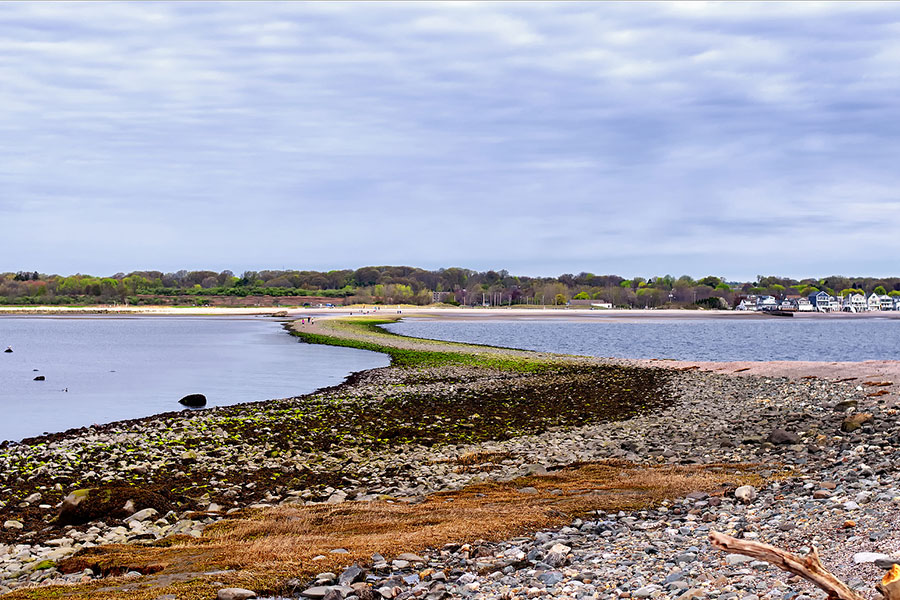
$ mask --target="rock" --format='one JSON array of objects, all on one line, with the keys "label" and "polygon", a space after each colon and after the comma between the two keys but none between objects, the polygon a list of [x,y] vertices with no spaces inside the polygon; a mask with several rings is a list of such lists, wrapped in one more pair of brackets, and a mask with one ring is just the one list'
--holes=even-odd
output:
[{"label": "rock", "polygon": [[57,567],[56,562],[52,560],[46,559],[34,564],[31,568],[31,570],[36,571],[51,569]]},{"label": "rock", "polygon": [[424,558],[415,554],[411,553],[404,553],[397,556],[396,559],[406,561],[412,563],[422,563],[426,562]]},{"label": "rock", "polygon": [[527,464],[524,467],[527,475],[546,475],[548,472],[545,466],[537,463]]},{"label": "rock", "polygon": [[179,402],[181,404],[190,407],[201,407],[207,405],[207,399],[205,395],[201,394],[189,394],[180,399]]},{"label": "rock", "polygon": [[562,544],[555,544],[550,550],[542,562],[544,562],[552,567],[560,567],[566,564],[568,554],[571,550],[571,548]]},{"label": "rock", "polygon": [[39,376],[34,377],[33,380],[36,381],[45,381],[45,376],[41,375],[37,375]]},{"label": "rock", "polygon": [[841,432],[850,433],[857,430],[864,424],[873,421],[873,415],[869,413],[858,413],[845,418],[841,425]]},{"label": "rock", "polygon": [[256,593],[250,590],[239,588],[223,588],[218,591],[217,596],[217,600],[245,600],[257,597]]},{"label": "rock", "polygon": [[546,571],[538,576],[538,580],[542,581],[546,586],[553,586],[561,582],[564,578],[563,574],[559,571],[553,570],[555,571]]},{"label": "rock", "polygon": [[734,493],[734,497],[738,500],[746,504],[752,503],[757,498],[757,491],[753,486],[745,485],[737,488]]},{"label": "rock", "polygon": [[877,560],[890,559],[891,557],[887,555],[882,553],[870,552],[858,552],[853,555],[853,561],[858,564],[865,563],[872,563]]},{"label": "rock", "polygon": [[148,520],[154,517],[159,514],[157,510],[153,508],[147,508],[136,512],[128,517],[124,518],[124,522],[129,523],[133,521],[143,521]]},{"label": "rock", "polygon": [[538,490],[536,488],[528,486],[529,487],[523,487],[516,490],[520,493],[533,495],[538,493]]},{"label": "rock", "polygon": [[798,434],[781,429],[775,428],[769,435],[767,439],[771,444],[779,445],[796,444],[800,442],[800,438]]},{"label": "rock", "polygon": [[879,558],[873,561],[876,567],[886,570],[891,570],[894,565],[900,565],[900,558],[888,557],[883,558]]},{"label": "rock", "polygon": [[356,565],[353,565],[344,570],[341,574],[338,579],[339,584],[343,586],[348,586],[362,580],[365,576],[365,571]]},{"label": "rock", "polygon": [[755,560],[753,558],[748,556],[736,554],[729,554],[725,557],[726,565],[731,566],[747,563],[753,562]]},{"label": "rock", "polygon": [[21,530],[25,527],[22,522],[17,520],[6,520],[3,525],[5,529],[12,529]]},{"label": "rock", "polygon": [[319,600],[323,599],[330,590],[329,586],[313,586],[301,592],[301,596],[314,599]]},{"label": "rock", "polygon": [[146,508],[156,509],[159,513],[166,513],[172,508],[171,503],[164,497],[159,494],[137,487],[114,486],[105,488],[88,488],[72,491],[63,501],[57,519],[58,525],[78,525],[103,518],[125,518],[132,515],[137,509]]},{"label": "rock", "polygon": [[653,593],[662,590],[661,586],[655,584],[651,584],[646,586],[642,587],[635,591],[632,595],[634,598],[645,599],[650,597]]},{"label": "rock", "polygon": [[335,504],[344,502],[347,498],[347,494],[341,490],[338,490],[333,493],[329,497],[326,501],[326,503],[331,504]]}]

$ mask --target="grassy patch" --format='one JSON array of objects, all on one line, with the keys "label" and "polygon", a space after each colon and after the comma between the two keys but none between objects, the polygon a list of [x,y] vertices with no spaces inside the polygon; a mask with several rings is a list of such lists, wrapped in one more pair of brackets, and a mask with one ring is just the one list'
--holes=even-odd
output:
[{"label": "grassy patch", "polygon": [[[434,494],[421,504],[379,502],[289,507],[245,512],[208,528],[202,539],[187,539],[169,547],[109,546],[90,549],[63,562],[60,569],[73,572],[89,567],[98,572],[117,573],[135,570],[150,574],[135,583],[115,585],[115,580],[70,587],[15,591],[5,597],[14,600],[65,597],[75,599],[129,598],[146,600],[171,592],[181,600],[215,597],[212,581],[264,591],[278,591],[281,583],[292,577],[309,578],[320,571],[336,571],[355,562],[366,563],[375,551],[389,558],[403,552],[420,552],[452,542],[497,541],[541,528],[562,525],[597,510],[612,511],[642,509],[696,490],[719,495],[739,484],[763,482],[754,465],[640,466],[618,460],[576,465],[545,476],[532,476],[509,482],[477,484],[455,492]],[[345,548],[349,554],[330,554],[333,548]]]},{"label": "grassy patch", "polygon": [[[350,347],[389,354],[393,366],[422,367],[435,367],[447,365],[455,365],[521,372],[535,372],[542,371],[553,365],[554,361],[536,356],[516,355],[495,352],[496,348],[491,347],[406,337],[387,331],[379,326],[396,322],[399,318],[355,318],[329,320],[325,326],[333,335],[303,331],[288,324],[288,331],[308,343]],[[400,340],[436,348],[434,350],[412,349],[401,347]]]}]

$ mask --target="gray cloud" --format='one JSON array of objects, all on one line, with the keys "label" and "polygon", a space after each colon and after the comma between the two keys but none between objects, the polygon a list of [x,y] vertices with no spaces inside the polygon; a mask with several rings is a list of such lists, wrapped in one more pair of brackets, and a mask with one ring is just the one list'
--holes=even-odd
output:
[{"label": "gray cloud", "polygon": [[[376,263],[506,268],[535,275],[584,270],[626,274],[668,272],[748,277],[767,272],[795,275],[896,272],[895,261],[872,257],[872,243],[884,257],[900,252],[900,178],[893,163],[900,146],[897,100],[900,90],[900,8],[892,4],[850,4],[338,3],[7,3],[0,6],[0,216],[7,243],[0,269],[111,272],[136,268],[328,268]],[[825,238],[829,243],[811,255],[805,250]]]}]

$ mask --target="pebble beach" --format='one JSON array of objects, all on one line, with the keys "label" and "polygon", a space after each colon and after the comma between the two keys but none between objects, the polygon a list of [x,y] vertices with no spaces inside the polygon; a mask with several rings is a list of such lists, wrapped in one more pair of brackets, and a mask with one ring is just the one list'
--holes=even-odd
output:
[{"label": "pebble beach", "polygon": [[[876,597],[873,586],[900,548],[900,483],[895,474],[900,456],[894,383],[845,368],[831,375],[823,364],[808,372],[753,374],[678,364],[655,364],[553,356],[555,367],[536,374],[460,366],[392,367],[359,373],[340,386],[303,397],[200,411],[184,411],[35,438],[0,449],[3,526],[0,539],[0,591],[24,599],[34,587],[104,585],[106,597],[128,597],[138,589],[158,589],[164,599],[173,575],[136,571],[104,572],[92,564],[76,570],[78,556],[103,544],[147,545],[178,535],[202,539],[208,528],[246,510],[368,502],[419,503],[434,495],[486,482],[552,474],[573,465],[609,461],[641,466],[755,465],[755,485],[724,485],[669,498],[640,510],[596,511],[570,519],[567,524],[503,539],[458,541],[389,556],[377,555],[287,581],[277,590],[255,590],[285,597],[328,598],[638,598],[799,599],[825,597],[823,592],[766,564],[714,550],[706,537],[713,530],[782,547],[802,554],[815,545],[827,567],[866,596]],[[64,525],[58,518],[64,500],[75,488],[97,488],[135,485],[158,494],[128,514],[107,514]],[[191,573],[220,584],[219,598],[232,593],[227,572]],[[516,356],[548,356],[481,347],[478,352]],[[427,342],[398,339],[416,348]],[[335,540],[333,554],[341,555],[340,540]]]}]

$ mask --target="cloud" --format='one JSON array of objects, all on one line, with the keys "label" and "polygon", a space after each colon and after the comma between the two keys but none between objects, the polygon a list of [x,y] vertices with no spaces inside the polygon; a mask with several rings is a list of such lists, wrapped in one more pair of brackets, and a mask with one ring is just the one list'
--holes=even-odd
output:
[{"label": "cloud", "polygon": [[[900,8],[890,3],[710,3],[610,4],[574,3],[152,3],[8,3],[0,6],[0,141],[0,217],[8,245],[0,270],[121,271],[141,267],[319,268],[397,262],[427,266],[506,267],[530,274],[640,270],[751,276],[768,269],[795,275],[831,273],[834,263],[866,273],[877,267],[863,239],[874,239],[884,254],[900,252],[897,173],[892,161],[900,147],[897,118]],[[801,259],[784,247],[807,248],[825,236],[829,247]],[[103,232],[117,247],[112,257],[94,237]],[[35,245],[34,231],[51,222],[53,233]]]}]

